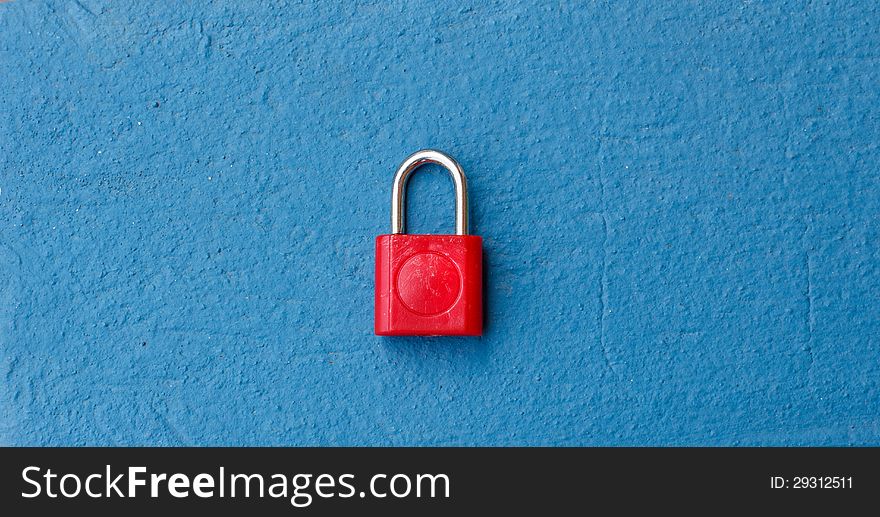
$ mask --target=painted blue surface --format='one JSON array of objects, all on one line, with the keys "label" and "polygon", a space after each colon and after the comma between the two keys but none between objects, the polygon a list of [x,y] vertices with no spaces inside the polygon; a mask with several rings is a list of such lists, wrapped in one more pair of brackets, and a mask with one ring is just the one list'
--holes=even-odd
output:
[{"label": "painted blue surface", "polygon": [[[455,6],[442,2],[182,3],[56,1],[0,4],[0,442],[8,444],[286,444],[293,445],[530,444],[880,444],[880,9],[875,2],[591,2],[549,7],[520,0]],[[408,153],[428,145],[451,152],[470,174],[472,231],[485,237],[487,325],[483,339],[382,339],[372,335],[373,239],[387,230],[392,171]],[[452,230],[452,186],[440,170],[418,173],[410,188],[411,229],[420,233]]]}]

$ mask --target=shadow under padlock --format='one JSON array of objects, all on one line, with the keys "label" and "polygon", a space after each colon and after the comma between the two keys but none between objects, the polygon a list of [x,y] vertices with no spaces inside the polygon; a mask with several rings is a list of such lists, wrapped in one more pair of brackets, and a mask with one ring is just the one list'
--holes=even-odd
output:
[{"label": "shadow under padlock", "polygon": [[[374,326],[376,335],[391,336],[478,336],[482,334],[483,303],[482,297],[483,285],[482,275],[483,263],[481,237],[468,234],[468,202],[466,177],[461,167],[452,157],[435,150],[421,150],[408,157],[397,170],[392,187],[391,212],[391,233],[376,238],[375,316]],[[440,165],[449,172],[455,186],[455,234],[405,234],[406,187],[411,174],[417,169],[428,163]]]}]

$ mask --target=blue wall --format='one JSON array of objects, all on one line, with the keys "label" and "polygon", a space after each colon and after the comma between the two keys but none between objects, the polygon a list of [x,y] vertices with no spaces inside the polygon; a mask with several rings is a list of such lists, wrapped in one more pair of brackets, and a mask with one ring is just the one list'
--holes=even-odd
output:
[{"label": "blue wall", "polygon": [[[0,440],[7,444],[286,444],[295,445],[528,444],[880,444],[880,9],[875,2],[595,2],[537,7],[531,1],[473,2],[468,8],[434,1],[289,3],[82,1],[16,1],[0,5]],[[485,237],[487,323],[483,339],[384,339],[372,336],[373,238],[388,231],[390,186],[395,167],[410,152],[431,145],[457,156],[470,178],[472,231]],[[452,228],[452,188],[442,170],[424,170],[410,185],[411,231],[448,233]]]}]

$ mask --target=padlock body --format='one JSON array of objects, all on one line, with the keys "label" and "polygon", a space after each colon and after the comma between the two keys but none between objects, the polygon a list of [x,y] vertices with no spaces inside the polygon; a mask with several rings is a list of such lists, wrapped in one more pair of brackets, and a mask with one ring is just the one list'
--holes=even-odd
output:
[{"label": "padlock body", "polygon": [[480,236],[464,235],[426,235],[390,234],[377,237],[376,244],[375,313],[375,334],[391,336],[420,335],[452,335],[477,336],[482,334],[482,240]]}]

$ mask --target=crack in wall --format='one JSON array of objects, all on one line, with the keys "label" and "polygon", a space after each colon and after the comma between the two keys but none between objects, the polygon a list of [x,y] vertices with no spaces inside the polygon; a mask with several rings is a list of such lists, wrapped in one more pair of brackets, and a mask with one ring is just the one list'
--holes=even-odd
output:
[{"label": "crack in wall", "polygon": [[[619,379],[619,374],[609,353],[606,341],[606,333],[607,327],[606,316],[608,312],[608,256],[607,247],[609,234],[608,233],[607,208],[605,178],[603,167],[605,160],[605,140],[600,137],[598,153],[600,197],[601,207],[602,233],[603,237],[601,245],[602,249],[602,266],[599,297],[600,314],[599,318],[600,346],[606,369]],[[605,134],[607,127],[607,122],[603,118],[600,134]]]},{"label": "crack in wall", "polygon": [[815,322],[814,307],[813,278],[813,259],[808,247],[807,240],[808,234],[811,233],[811,220],[807,218],[804,225],[804,231],[801,238],[804,257],[807,284],[806,297],[807,306],[805,317],[808,334],[806,349],[808,359],[807,374],[808,383],[812,381],[812,372],[814,364],[814,355],[813,351]]},{"label": "crack in wall", "polygon": [[608,266],[607,253],[608,229],[606,214],[601,214],[603,230],[602,253],[602,272],[600,286],[600,345],[606,367],[617,377],[618,373],[613,363],[609,354],[605,338],[606,330],[606,318],[608,302],[608,285],[607,270]]}]

